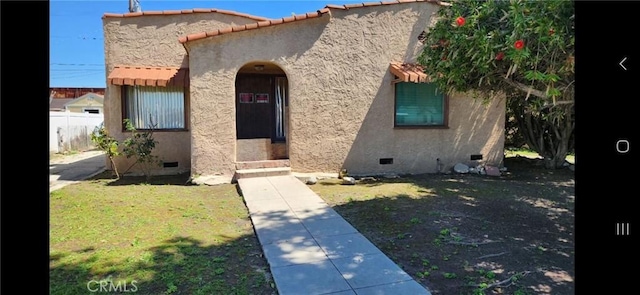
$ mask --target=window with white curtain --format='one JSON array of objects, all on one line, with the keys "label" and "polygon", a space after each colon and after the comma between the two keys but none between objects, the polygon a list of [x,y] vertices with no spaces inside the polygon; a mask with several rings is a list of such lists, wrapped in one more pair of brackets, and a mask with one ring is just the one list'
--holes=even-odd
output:
[{"label": "window with white curtain", "polygon": [[185,116],[185,102],[184,87],[164,87],[142,86],[125,86],[124,90],[126,118],[128,118],[136,129],[186,129]]}]

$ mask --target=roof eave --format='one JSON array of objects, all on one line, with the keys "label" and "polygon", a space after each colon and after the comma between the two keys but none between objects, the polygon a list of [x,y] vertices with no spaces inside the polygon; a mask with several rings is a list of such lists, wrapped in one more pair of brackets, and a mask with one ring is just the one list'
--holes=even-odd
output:
[{"label": "roof eave", "polygon": [[[271,19],[249,24],[228,27],[205,32],[195,33],[180,37],[178,41],[184,45],[189,42],[231,33],[251,30],[289,23],[324,17],[324,15],[331,15],[329,8],[323,8],[315,12],[311,12],[277,19]],[[185,48],[188,52],[188,49],[185,45]]]}]

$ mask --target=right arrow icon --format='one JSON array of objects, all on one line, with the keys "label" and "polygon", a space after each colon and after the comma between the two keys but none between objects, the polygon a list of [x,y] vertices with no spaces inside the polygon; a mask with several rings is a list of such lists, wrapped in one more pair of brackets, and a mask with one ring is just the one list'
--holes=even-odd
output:
[{"label": "right arrow icon", "polygon": [[627,69],[623,64],[627,59],[627,57],[624,57],[620,62],[619,64],[622,68],[623,69],[626,71]]}]

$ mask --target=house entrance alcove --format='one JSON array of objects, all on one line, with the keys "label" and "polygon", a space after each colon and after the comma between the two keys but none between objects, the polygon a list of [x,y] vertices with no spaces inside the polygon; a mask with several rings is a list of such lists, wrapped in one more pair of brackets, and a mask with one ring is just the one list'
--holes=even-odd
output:
[{"label": "house entrance alcove", "polygon": [[268,62],[250,62],[241,67],[236,77],[235,91],[236,109],[236,162],[289,159],[287,138],[289,121],[288,116],[288,81],[285,73],[278,65]]}]

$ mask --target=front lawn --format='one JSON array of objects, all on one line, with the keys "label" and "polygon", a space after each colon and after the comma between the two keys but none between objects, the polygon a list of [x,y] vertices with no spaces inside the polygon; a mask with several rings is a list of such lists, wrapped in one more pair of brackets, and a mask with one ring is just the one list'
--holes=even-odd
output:
[{"label": "front lawn", "polygon": [[135,292],[139,294],[274,294],[267,264],[255,235],[245,206],[234,185],[204,186],[185,186],[188,175],[165,177],[155,177],[150,184],[144,184],[141,178],[112,179],[106,172],[91,179],[50,193],[50,294],[88,294],[94,292]]},{"label": "front lawn", "polygon": [[574,294],[574,217],[575,185],[573,172],[567,168],[559,170],[546,170],[521,158],[507,158],[505,164],[510,172],[503,176],[427,174],[395,179],[384,179],[352,185],[341,185],[338,179],[324,179],[309,187],[317,193],[350,223],[408,273],[430,290],[432,294],[467,294],[471,295],[490,294]]}]

